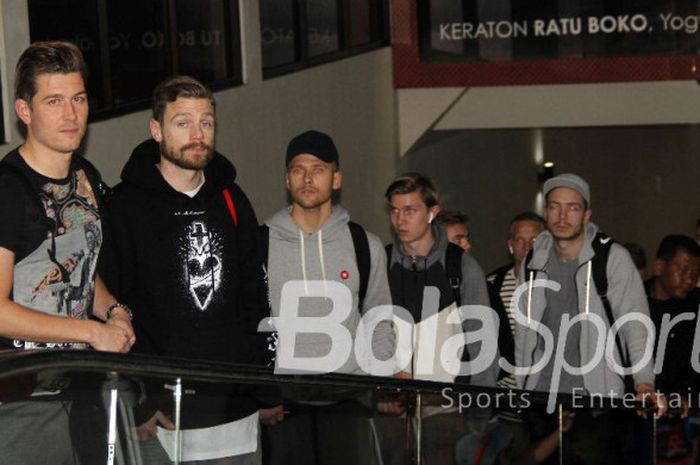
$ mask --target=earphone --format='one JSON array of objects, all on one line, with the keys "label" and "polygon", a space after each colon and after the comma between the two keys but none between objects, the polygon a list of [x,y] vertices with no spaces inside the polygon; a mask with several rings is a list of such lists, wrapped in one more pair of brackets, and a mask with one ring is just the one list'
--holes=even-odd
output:
[{"label": "earphone", "polygon": [[513,247],[509,245],[508,248],[509,251],[511,255],[514,253]]},{"label": "earphone", "polygon": [[432,222],[434,218],[434,214],[431,212],[429,216],[428,223],[431,223]]}]

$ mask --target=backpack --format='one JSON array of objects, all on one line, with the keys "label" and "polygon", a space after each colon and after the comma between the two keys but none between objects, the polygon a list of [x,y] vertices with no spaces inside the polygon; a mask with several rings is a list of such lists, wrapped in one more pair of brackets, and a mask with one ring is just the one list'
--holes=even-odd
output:
[{"label": "backpack", "polygon": [[[352,238],[357,266],[359,272],[360,284],[358,296],[359,296],[359,308],[361,309],[367,292],[371,263],[369,244],[368,238],[364,228],[355,222],[349,221],[348,226]],[[260,226],[260,250],[262,263],[267,264],[269,253],[269,227],[264,224]]]},{"label": "backpack", "polygon": [[[599,297],[603,305],[610,328],[614,324],[615,320],[610,302],[607,295],[608,287],[607,266],[610,250],[615,241],[609,236],[602,232],[598,232],[592,242],[592,247],[594,252],[594,256],[592,260],[592,277]],[[630,363],[628,353],[623,349],[623,345],[621,341],[619,332],[617,330],[615,344],[620,355],[623,367],[630,367]],[[524,268],[529,269],[529,265],[534,251],[531,249],[527,256]]]},{"label": "backpack", "polygon": [[[445,273],[449,284],[452,290],[457,307],[461,307],[461,294],[462,270],[462,256],[465,252],[460,247],[452,243],[448,243],[445,258]],[[385,248],[387,256],[387,265],[388,271],[390,271],[391,263],[391,259],[393,248],[393,244],[388,244]]]}]

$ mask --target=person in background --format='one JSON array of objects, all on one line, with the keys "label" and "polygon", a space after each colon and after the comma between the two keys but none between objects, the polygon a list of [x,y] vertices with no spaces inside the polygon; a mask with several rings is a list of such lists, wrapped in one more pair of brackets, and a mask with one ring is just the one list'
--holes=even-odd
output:
[{"label": "person in background", "polygon": [[[506,245],[511,258],[511,262],[495,270],[487,276],[490,298],[492,306],[497,313],[500,321],[498,342],[500,354],[512,364],[515,360],[514,352],[515,322],[514,310],[511,306],[512,297],[515,290],[522,263],[532,248],[538,235],[546,228],[545,220],[539,215],[533,212],[523,212],[514,216],[509,224]],[[530,444],[530,433],[529,425],[525,424],[522,413],[507,409],[497,411],[498,418],[510,431],[513,438],[507,446],[503,454],[506,458],[520,456]],[[502,371],[498,381],[498,387],[509,389],[517,389],[517,383],[515,377]]]},{"label": "person in background", "polygon": [[465,252],[469,252],[472,247],[468,225],[469,218],[466,214],[460,211],[452,210],[453,211],[444,210],[440,210],[435,219],[436,222],[444,227],[447,234],[448,241],[457,245],[462,248]]},{"label": "person in background", "polygon": [[646,280],[646,275],[647,261],[646,254],[643,248],[640,244],[633,242],[628,242],[623,244],[623,245],[628,251],[635,265],[641,276],[642,280]]},{"label": "person in background", "polygon": [[[660,242],[654,264],[654,276],[645,283],[651,317],[657,331],[657,342],[655,350],[656,366],[660,368],[656,376],[656,387],[666,395],[670,405],[679,406],[674,410],[669,410],[669,415],[659,420],[656,426],[656,447],[658,463],[689,463],[693,455],[693,447],[697,448],[697,438],[692,430],[693,426],[687,417],[689,408],[689,393],[697,393],[700,386],[700,375],[692,368],[693,346],[699,303],[695,286],[700,276],[700,246],[693,238],[681,235],[668,235]],[[694,315],[692,320],[682,319],[681,315]],[[663,323],[666,319],[676,322],[672,325]],[[637,463],[651,463],[651,461],[636,460]]]}]

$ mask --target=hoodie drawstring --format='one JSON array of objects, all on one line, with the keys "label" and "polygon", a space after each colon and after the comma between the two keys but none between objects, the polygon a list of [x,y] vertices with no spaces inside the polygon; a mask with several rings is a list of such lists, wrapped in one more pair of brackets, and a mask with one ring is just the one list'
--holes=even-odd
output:
[{"label": "hoodie drawstring", "polygon": [[528,294],[527,315],[527,320],[529,324],[531,321],[531,311],[532,297],[533,287],[534,275],[534,271],[530,271],[529,278]]},{"label": "hoodie drawstring", "polygon": [[320,264],[324,289],[324,297],[326,297],[328,293],[327,292],[326,276],[324,260],[323,247],[323,236],[322,229],[320,229],[318,235],[318,248]]},{"label": "hoodie drawstring", "polygon": [[299,233],[301,248],[300,247],[301,257],[302,275],[304,283],[305,291],[308,296],[309,292],[307,282],[307,277],[305,259],[305,246],[304,235],[303,231],[299,230]]},{"label": "hoodie drawstring", "polygon": [[587,267],[586,286],[585,309],[585,314],[589,314],[590,294],[591,277],[592,269],[592,260],[589,260],[588,263]]},{"label": "hoodie drawstring", "polygon": [[[324,296],[327,296],[326,273],[325,268],[323,246],[323,237],[322,230],[319,230],[318,237],[318,249],[320,265],[324,289]],[[309,291],[307,281],[307,274],[305,258],[305,247],[304,232],[299,228],[301,261],[302,271],[302,275],[306,294],[308,295]]]}]

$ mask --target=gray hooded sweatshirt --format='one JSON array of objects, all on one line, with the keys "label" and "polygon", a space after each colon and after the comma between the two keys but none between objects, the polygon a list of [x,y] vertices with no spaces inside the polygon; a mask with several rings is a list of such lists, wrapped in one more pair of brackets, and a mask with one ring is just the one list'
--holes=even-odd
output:
[{"label": "gray hooded sweatshirt", "polygon": [[[378,306],[391,305],[391,297],[386,272],[386,255],[379,239],[367,231],[371,265],[366,295],[361,309],[358,308],[360,279],[353,242],[348,225],[350,218],[348,212],[340,206],[334,206],[331,215],[317,232],[304,233],[293,220],[289,207],[280,210],[266,222],[269,227],[268,277],[271,309],[273,316],[279,317],[283,285],[294,280],[303,282],[304,289],[313,293],[312,281],[336,282],[346,286],[352,297],[352,308],[349,315],[342,323],[354,340],[361,316],[368,310]],[[330,337],[324,334],[304,333],[298,335],[294,343],[294,352],[297,357],[309,357],[309,371],[314,372],[314,358],[329,354],[331,346]],[[386,320],[377,324],[372,341],[373,356],[380,360],[388,360],[394,355],[395,335],[392,323]],[[317,294],[313,297],[299,299],[299,316],[322,317],[331,313],[332,302]],[[337,372],[355,374],[367,374],[358,366],[354,350],[350,357]],[[329,285],[320,285],[322,292],[328,289]]]},{"label": "gray hooded sweatshirt", "polygon": [[[461,324],[457,321],[451,320],[453,312],[457,307],[454,292],[448,281],[445,262],[449,242],[443,227],[433,223],[431,228],[435,243],[426,257],[410,257],[403,252],[399,241],[396,237],[391,252],[389,276],[394,304],[407,309],[416,324],[413,360],[410,369],[416,379],[446,382],[455,381],[455,372],[460,368],[453,365],[460,360],[454,358],[450,361],[442,360],[441,352],[449,341],[454,341],[453,336],[474,332],[483,325],[473,319],[467,319]],[[473,310],[468,306],[478,306],[489,307],[489,299],[484,272],[476,260],[467,252],[461,255],[461,281],[459,289],[461,304],[468,316]],[[471,384],[486,386],[494,386],[499,372],[497,350],[487,368],[471,375],[467,381]],[[482,350],[482,343],[474,342],[466,345],[469,360],[474,360]],[[438,293],[436,300],[426,299],[426,288],[435,288]],[[493,343],[497,334],[497,322],[494,317],[493,326]],[[463,355],[464,348],[460,348],[459,357]],[[463,377],[459,381],[466,381]]]},{"label": "gray hooded sweatshirt", "polygon": [[[608,290],[607,294],[615,321],[632,311],[649,317],[648,305],[641,279],[626,249],[615,242],[611,247],[607,263]],[[547,279],[548,263],[555,238],[546,230],[537,237],[530,262],[527,267],[524,260],[519,280],[523,293],[517,310],[525,318],[533,322],[541,321],[547,305],[545,288],[534,284],[536,279]],[[578,297],[578,314],[596,314],[604,323],[605,328],[609,331],[609,324],[602,301],[598,295],[592,275],[593,241],[599,229],[594,223],[587,223],[584,230],[585,236],[584,245],[579,253],[577,270],[575,276],[575,285]],[[583,373],[583,383],[587,393],[620,396],[625,393],[623,377],[613,371],[605,356],[587,373]],[[652,323],[650,334],[640,320],[637,318],[620,326],[621,343],[628,353],[630,363],[634,368],[641,361],[650,341],[652,349],[655,336]],[[544,348],[540,334],[527,326],[517,323],[515,334],[515,350],[516,366],[531,367],[542,358]],[[579,344],[580,360],[584,365],[593,360],[594,354],[605,346],[605,339],[597,334],[596,327],[588,322],[581,327]],[[633,376],[636,385],[642,382],[654,384],[653,360],[650,356],[648,362],[642,364]],[[527,374],[517,377],[520,387],[529,390],[535,389],[540,373],[531,371]],[[621,359],[613,339],[608,338],[617,364],[621,365]]]}]

